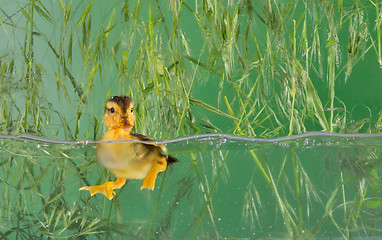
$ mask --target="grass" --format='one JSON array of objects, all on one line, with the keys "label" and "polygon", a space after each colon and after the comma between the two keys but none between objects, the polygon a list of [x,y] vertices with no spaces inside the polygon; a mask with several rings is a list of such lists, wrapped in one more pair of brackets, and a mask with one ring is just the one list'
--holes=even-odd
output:
[{"label": "grass", "polygon": [[[334,133],[380,133],[382,116],[375,106],[366,106],[367,116],[357,116],[357,107],[341,100],[339,85],[357,80],[354,74],[357,65],[365,60],[381,64],[381,4],[371,0],[362,2],[324,1],[231,1],[223,2],[206,0],[193,2],[173,0],[167,3],[156,1],[122,1],[114,3],[60,1],[58,5],[38,0],[5,4],[0,9],[0,30],[3,41],[0,53],[0,132],[6,135],[26,133],[54,139],[99,139],[104,129],[101,118],[105,100],[112,95],[130,95],[137,102],[136,113],[138,121],[135,131],[160,139],[166,139],[202,133],[221,132],[245,136],[266,138],[298,134],[310,131],[324,131]],[[222,237],[216,201],[222,183],[231,181],[229,165],[236,153],[233,149],[211,151],[211,155],[194,153],[183,157],[191,164],[192,170],[171,190],[166,190],[167,173],[155,198],[152,219],[137,231],[138,222],[126,227],[126,207],[118,198],[110,202],[84,198],[66,200],[67,182],[71,177],[82,183],[102,181],[111,177],[108,172],[97,167],[91,148],[80,151],[62,146],[42,148],[34,156],[35,148],[26,142],[2,142],[1,175],[2,204],[0,212],[0,235],[4,238],[52,238],[89,236],[114,238],[114,233],[150,239],[173,234],[174,229],[183,229],[182,238]],[[243,155],[252,160],[251,166],[258,175],[248,179],[240,194],[244,201],[241,216],[255,233],[264,227],[262,220],[266,199],[272,200],[285,227],[280,230],[290,237],[316,237],[329,225],[345,239],[357,232],[378,234],[381,199],[379,192],[379,150],[370,148],[356,152],[338,150],[336,157],[339,167],[335,181],[340,185],[330,186],[331,192],[323,194],[318,190],[297,148],[291,148],[275,166],[262,150],[245,148]],[[181,202],[187,202],[194,195],[201,207],[199,212],[193,212],[184,229],[173,223]],[[173,197],[166,211],[160,208],[167,194]],[[268,199],[258,182],[262,182],[273,194]],[[41,157],[59,159],[59,161],[40,161]],[[321,212],[315,212],[314,206],[320,206]],[[90,172],[102,177],[95,179]],[[33,211],[29,204],[40,210]],[[305,223],[317,218],[315,223]]]}]

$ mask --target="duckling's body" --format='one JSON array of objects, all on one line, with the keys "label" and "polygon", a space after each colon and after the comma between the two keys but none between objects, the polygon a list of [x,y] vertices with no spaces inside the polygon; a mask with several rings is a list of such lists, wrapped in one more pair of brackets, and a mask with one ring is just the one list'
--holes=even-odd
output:
[{"label": "duckling's body", "polygon": [[143,135],[130,132],[135,122],[135,118],[133,110],[133,101],[128,97],[113,97],[108,100],[106,104],[106,111],[103,119],[109,130],[105,132],[97,145],[96,151],[98,160],[102,165],[113,173],[118,179],[114,182],[107,182],[101,185],[93,186],[88,186],[80,188],[80,190],[89,190],[93,196],[96,193],[102,193],[110,199],[114,197],[115,193],[114,189],[119,189],[124,185],[127,179],[144,179],[141,189],[146,188],[153,190],[155,186],[155,181],[158,173],[166,170],[168,163],[172,163],[178,160],[167,155],[167,151],[165,145],[158,145],[146,144],[139,142],[123,142],[111,143],[108,141],[132,140],[136,140],[148,142],[152,141],[152,139]]},{"label": "duckling's body", "polygon": [[[147,174],[151,167],[155,163],[161,163],[165,164],[166,160],[166,156],[163,156],[160,151],[160,147],[152,145],[133,142],[125,142],[121,143],[98,143],[96,151],[98,160],[103,166],[111,171],[117,178],[120,177],[128,179],[143,179]],[[124,135],[124,130],[120,129],[111,129],[105,133],[101,139],[101,142],[107,141],[130,140],[151,141],[151,139],[137,134],[129,134],[128,136]]]}]

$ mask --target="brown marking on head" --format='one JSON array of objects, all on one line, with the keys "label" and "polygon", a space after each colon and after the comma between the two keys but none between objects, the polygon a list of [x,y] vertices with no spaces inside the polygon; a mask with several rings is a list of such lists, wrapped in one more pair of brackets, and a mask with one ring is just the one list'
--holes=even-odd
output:
[{"label": "brown marking on head", "polygon": [[105,110],[105,114],[103,118],[106,127],[111,128],[122,128],[125,130],[130,132],[135,123],[135,116],[133,111],[134,103],[130,97],[126,96],[114,96],[109,99],[106,103]]}]

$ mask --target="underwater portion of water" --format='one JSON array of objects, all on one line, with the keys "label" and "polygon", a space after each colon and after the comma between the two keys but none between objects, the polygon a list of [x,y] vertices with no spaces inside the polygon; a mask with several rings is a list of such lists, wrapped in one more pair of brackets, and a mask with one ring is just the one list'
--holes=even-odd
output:
[{"label": "underwater portion of water", "polygon": [[0,211],[1,235],[10,239],[19,238],[40,238],[61,237],[118,238],[133,237],[137,239],[175,239],[257,238],[326,237],[339,238],[381,236],[382,221],[381,166],[381,151],[382,135],[341,135],[317,133],[309,133],[304,135],[269,140],[244,138],[220,134],[202,135],[166,141],[170,154],[180,160],[158,176],[155,191],[140,190],[141,180],[131,180],[120,190],[111,202],[101,194],[90,197],[90,193],[77,191],[81,186],[99,184],[115,177],[96,162],[94,142],[52,142],[31,138],[0,138],[0,182],[1,204]]}]

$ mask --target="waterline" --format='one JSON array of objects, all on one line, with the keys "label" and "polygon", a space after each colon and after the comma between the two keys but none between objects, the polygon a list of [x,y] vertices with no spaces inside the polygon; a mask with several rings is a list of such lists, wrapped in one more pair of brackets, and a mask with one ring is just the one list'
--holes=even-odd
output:
[{"label": "waterline", "polygon": [[[268,139],[264,138],[255,138],[239,136],[221,133],[203,134],[196,135],[183,137],[167,140],[142,141],[138,140],[129,140],[107,141],[103,141],[107,143],[130,142],[136,142],[156,145],[157,144],[163,144],[176,143],[185,141],[190,140],[210,140],[223,139],[241,141],[246,141],[264,143],[280,143],[280,142],[312,137],[324,137],[347,138],[367,138],[382,137],[382,133],[374,134],[359,134],[361,133],[351,134],[333,133],[321,132],[309,132],[297,135],[296,135],[273,138]],[[26,134],[14,135],[16,136],[8,135],[0,135],[0,139],[21,139],[30,140],[47,143],[60,144],[69,144],[73,145],[80,144],[86,145],[87,144],[93,144],[98,143],[98,141],[84,140],[75,141],[71,141],[53,140]]]}]

